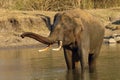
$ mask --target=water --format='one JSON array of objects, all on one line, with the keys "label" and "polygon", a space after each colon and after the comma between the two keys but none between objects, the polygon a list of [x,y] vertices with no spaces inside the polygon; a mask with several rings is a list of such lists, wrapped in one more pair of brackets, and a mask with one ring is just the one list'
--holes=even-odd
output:
[{"label": "water", "polygon": [[[1,49],[0,52],[0,80],[116,80],[120,80],[120,45],[103,45],[102,48],[100,55],[98,58],[97,63],[97,69],[95,73],[90,73],[86,72],[81,74],[79,71],[67,71],[67,70],[64,58],[62,51],[57,52],[49,50],[46,54],[46,52],[39,53],[38,51],[39,49],[38,47],[34,48],[23,48],[5,49]],[[81,77],[85,77],[83,78],[81,79]]]}]

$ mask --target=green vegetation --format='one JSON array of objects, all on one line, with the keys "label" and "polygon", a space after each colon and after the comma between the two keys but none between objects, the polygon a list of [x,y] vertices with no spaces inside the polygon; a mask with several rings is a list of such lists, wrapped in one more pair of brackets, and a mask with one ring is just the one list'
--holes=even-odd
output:
[{"label": "green vegetation", "polygon": [[106,8],[115,7],[119,7],[120,5],[120,0],[0,0],[0,8],[10,9],[23,10],[38,10],[53,11],[59,11],[71,9],[76,8],[92,9],[95,8]]}]

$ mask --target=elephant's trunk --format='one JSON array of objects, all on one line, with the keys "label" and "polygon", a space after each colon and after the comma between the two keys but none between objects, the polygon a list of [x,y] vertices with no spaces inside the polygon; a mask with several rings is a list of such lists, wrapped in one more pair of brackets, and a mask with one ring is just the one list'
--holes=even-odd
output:
[{"label": "elephant's trunk", "polygon": [[37,34],[30,32],[26,32],[21,35],[22,38],[27,37],[33,38],[34,39],[44,44],[45,44],[49,45],[54,43],[54,42],[50,40],[46,37],[41,36]]},{"label": "elephant's trunk", "polygon": [[[49,49],[50,45],[55,43],[55,41],[50,39],[54,39],[55,37],[54,38],[50,37],[46,38],[48,37],[44,37],[34,33],[30,32],[26,32],[21,35],[22,38],[27,37],[33,38],[34,39],[44,44],[45,44],[49,45],[45,48],[38,51],[40,52],[45,51],[48,49]],[[55,48],[51,50],[57,51],[61,49],[62,47],[62,41],[58,41],[58,46],[59,44],[58,48]]]}]

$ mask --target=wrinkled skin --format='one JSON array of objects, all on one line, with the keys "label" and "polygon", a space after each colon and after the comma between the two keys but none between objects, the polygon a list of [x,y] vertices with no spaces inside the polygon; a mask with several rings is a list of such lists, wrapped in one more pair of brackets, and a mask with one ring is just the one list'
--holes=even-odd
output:
[{"label": "wrinkled skin", "polygon": [[104,29],[100,22],[90,14],[84,11],[79,9],[74,9],[76,10],[64,11],[66,12],[57,13],[54,18],[54,21],[52,25],[50,24],[50,20],[48,20],[42,17],[45,22],[48,28],[49,27],[51,31],[51,32],[49,36],[48,37],[44,37],[37,34],[26,32],[21,35],[23,38],[26,37],[30,37],[39,41],[45,44],[50,45],[51,45],[58,41],[58,42],[61,41],[63,42],[62,48],[63,46],[64,54],[68,70],[77,69],[78,69],[79,63],[80,61],[81,66],[81,70],[84,71],[88,66],[91,72],[92,71],[95,69],[96,61],[97,58],[100,52],[100,49],[102,44],[104,33]]}]

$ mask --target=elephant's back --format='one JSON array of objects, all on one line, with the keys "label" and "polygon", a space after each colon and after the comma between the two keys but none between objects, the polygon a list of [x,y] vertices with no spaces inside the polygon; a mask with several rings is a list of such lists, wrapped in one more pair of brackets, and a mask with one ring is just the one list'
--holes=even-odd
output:
[{"label": "elephant's back", "polygon": [[[71,16],[78,16],[82,22],[82,23],[84,27],[84,31],[89,35],[90,47],[90,52],[93,53],[96,49],[97,51],[97,47],[98,49],[102,44],[103,39],[105,30],[104,27],[104,26],[100,20],[91,14],[83,10],[79,9],[74,9],[76,10],[70,11],[70,13],[68,13],[73,15]],[[75,14],[71,14],[73,13]]]},{"label": "elephant's back", "polygon": [[96,20],[96,18],[91,14],[84,10],[77,8],[78,9],[68,10],[70,11],[65,11],[65,15],[66,14],[72,17],[73,18],[78,18],[83,20],[89,23],[90,22],[94,20]]}]

